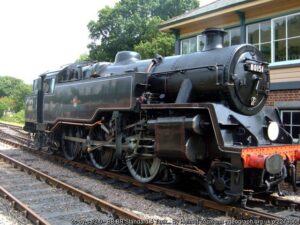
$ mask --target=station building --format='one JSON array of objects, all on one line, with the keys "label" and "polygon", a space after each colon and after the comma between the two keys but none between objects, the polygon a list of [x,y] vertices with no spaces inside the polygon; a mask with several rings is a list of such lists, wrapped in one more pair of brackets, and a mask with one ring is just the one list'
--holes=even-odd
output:
[{"label": "station building", "polygon": [[210,27],[224,28],[227,32],[224,45],[227,46],[244,43],[249,43],[254,45],[263,52],[265,58],[270,64],[271,90],[267,104],[278,107],[281,116],[287,130],[293,137],[295,142],[299,141],[300,131],[300,0],[216,0],[209,4],[173,18],[162,23],[160,30],[164,32],[171,32],[175,34],[176,38],[176,43],[175,50],[176,54],[185,54],[203,50],[204,43],[201,32]]}]

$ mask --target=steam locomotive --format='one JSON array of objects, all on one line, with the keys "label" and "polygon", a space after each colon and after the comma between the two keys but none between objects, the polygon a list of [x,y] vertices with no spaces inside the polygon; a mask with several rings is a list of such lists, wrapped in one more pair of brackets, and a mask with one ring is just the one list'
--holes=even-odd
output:
[{"label": "steam locomotive", "polygon": [[284,130],[277,110],[265,105],[270,88],[269,68],[262,55],[254,46],[246,44],[223,47],[224,31],[220,29],[208,29],[203,33],[206,37],[206,44],[203,51],[189,54],[166,57],[156,56],[152,59],[142,60],[137,52],[124,51],[117,53],[114,64],[106,62],[73,64],[60,70],[43,74],[33,82],[33,93],[26,98],[26,121],[24,130],[33,133],[35,140],[41,147],[49,146],[49,152],[61,151],[67,159],[72,160],[85,157],[96,167],[102,169],[125,167],[136,180],[146,183],[158,179],[167,180],[177,174],[186,174],[200,178],[212,200],[225,204],[230,204],[244,196],[245,189],[255,192],[273,192],[279,190],[278,184],[285,180],[297,186],[295,169],[296,161],[300,159],[300,145],[292,144],[292,137]]}]

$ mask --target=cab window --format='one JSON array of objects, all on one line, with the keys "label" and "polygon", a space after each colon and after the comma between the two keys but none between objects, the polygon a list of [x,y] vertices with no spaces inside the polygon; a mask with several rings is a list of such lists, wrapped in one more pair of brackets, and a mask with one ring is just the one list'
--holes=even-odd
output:
[{"label": "cab window", "polygon": [[48,78],[44,80],[43,89],[44,93],[53,93],[55,85],[55,78]]},{"label": "cab window", "polygon": [[40,80],[40,78],[33,81],[33,87],[32,85],[33,89],[32,90],[33,94],[37,94],[39,89],[40,89],[41,78]]}]

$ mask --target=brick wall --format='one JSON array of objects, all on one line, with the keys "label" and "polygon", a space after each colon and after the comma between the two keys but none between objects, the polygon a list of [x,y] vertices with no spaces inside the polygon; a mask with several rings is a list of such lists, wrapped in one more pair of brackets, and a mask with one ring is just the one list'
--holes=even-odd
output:
[{"label": "brick wall", "polygon": [[[300,161],[297,161],[296,166],[296,180],[299,181],[300,181]],[[299,195],[300,193],[300,187],[299,187],[296,193]]]},{"label": "brick wall", "polygon": [[[270,106],[274,106],[276,102],[300,101],[300,90],[277,90],[275,91],[271,91],[268,98],[266,105]],[[292,186],[287,183],[284,183],[280,185],[283,191],[291,191],[293,190]],[[300,162],[298,161],[296,165],[296,172],[298,180],[300,180]]]},{"label": "brick wall", "polygon": [[275,102],[281,101],[300,101],[300,91],[299,89],[297,90],[283,90],[271,91],[268,98],[267,103],[266,105],[273,106],[274,106]]},{"label": "brick wall", "polygon": [[[279,185],[282,191],[285,192],[289,192],[289,193],[294,191],[293,187],[290,183],[284,182],[283,183],[279,183],[281,184]],[[296,175],[298,182],[300,179],[300,162],[299,160],[296,164]],[[300,194],[300,189],[299,187],[296,193],[299,194]]]}]

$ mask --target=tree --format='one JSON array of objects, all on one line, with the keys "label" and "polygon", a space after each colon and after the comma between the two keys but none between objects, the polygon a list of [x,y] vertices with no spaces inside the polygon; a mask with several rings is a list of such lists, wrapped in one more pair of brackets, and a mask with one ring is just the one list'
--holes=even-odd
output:
[{"label": "tree", "polygon": [[12,109],[16,112],[18,112],[23,109],[24,109],[25,105],[25,100],[24,102],[25,96],[29,95],[32,91],[32,86],[30,85],[28,85],[22,82],[16,89],[13,95],[12,96],[15,100],[15,107]]},{"label": "tree", "polygon": [[83,54],[80,54],[79,58],[74,62],[77,63],[88,61],[90,60],[89,55],[86,53],[81,53]]},{"label": "tree", "polygon": [[137,45],[135,45],[134,50],[135,51],[140,53],[143,58],[153,58],[156,53],[165,56],[173,54],[175,42],[175,40],[173,36],[165,33],[160,33],[157,37],[152,39],[151,41],[141,42]]},{"label": "tree", "polygon": [[180,14],[197,7],[199,3],[197,0],[122,0],[116,4],[114,8],[106,7],[98,12],[98,21],[92,21],[87,25],[90,32],[90,36],[94,41],[88,45],[90,52],[90,58],[92,59],[104,61],[113,61],[115,55],[118,51],[125,50],[133,50],[134,46],[146,44],[152,46],[155,39],[157,38],[160,40],[167,37],[167,34],[162,36],[157,28],[162,21]]},{"label": "tree", "polygon": [[6,97],[1,97],[0,100],[0,117],[2,117],[5,111],[8,110],[12,110],[15,106],[15,102],[12,98]]},{"label": "tree", "polygon": [[1,76],[0,79],[0,97],[9,96],[13,95],[14,91],[22,82],[22,80],[14,78],[15,77],[5,76]]},{"label": "tree", "polygon": [[0,76],[0,101],[5,110],[9,109],[14,111],[17,112],[24,108],[24,99],[26,95],[30,94],[32,89],[31,85],[29,85],[25,84],[22,80],[12,77],[8,76]]}]

